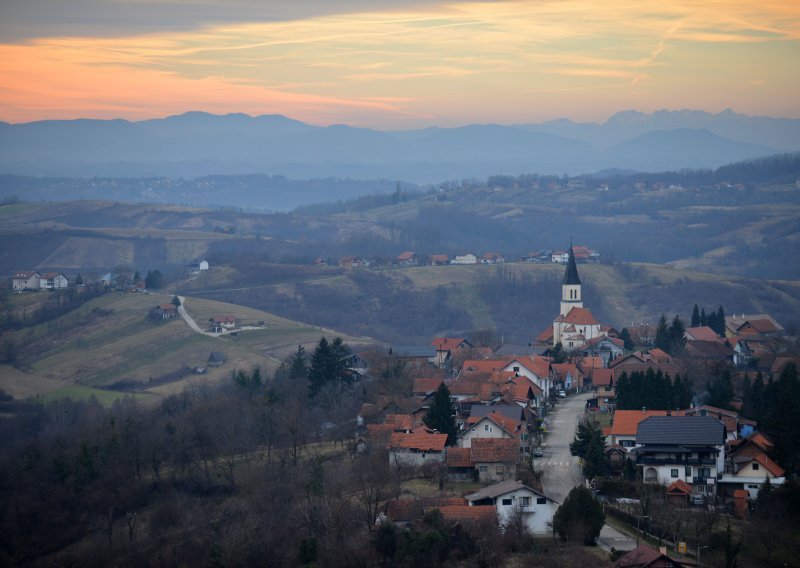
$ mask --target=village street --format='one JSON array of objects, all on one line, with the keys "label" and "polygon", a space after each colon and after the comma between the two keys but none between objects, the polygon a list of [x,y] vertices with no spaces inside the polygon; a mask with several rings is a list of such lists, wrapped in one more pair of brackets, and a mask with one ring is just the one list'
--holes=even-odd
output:
[{"label": "village street", "polygon": [[[545,494],[562,504],[571,489],[576,486],[582,484],[584,480],[577,457],[571,455],[569,446],[574,438],[578,423],[584,413],[586,402],[591,396],[588,392],[563,399],[547,416],[548,432],[542,445],[544,457],[534,459],[536,470],[542,471],[542,483]],[[636,541],[607,524],[601,530],[598,544],[604,549],[631,550],[636,547]]]}]

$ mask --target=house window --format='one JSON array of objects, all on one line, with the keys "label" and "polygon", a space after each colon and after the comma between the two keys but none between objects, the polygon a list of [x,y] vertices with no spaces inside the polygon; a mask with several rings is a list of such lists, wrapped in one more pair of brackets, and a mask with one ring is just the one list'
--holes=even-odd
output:
[{"label": "house window", "polygon": [[757,463],[753,463],[752,466],[753,471],[758,471],[760,469],[760,465]]},{"label": "house window", "polygon": [[749,489],[758,489],[759,487],[758,485],[754,484],[748,484],[747,487]]},{"label": "house window", "polygon": [[482,473],[484,473],[488,472],[488,466],[486,465],[480,465],[479,467],[479,471]]},{"label": "house window", "polygon": [[547,500],[547,499],[543,497],[539,497],[538,499],[537,497],[536,503],[542,505],[546,504]]},{"label": "house window", "polygon": [[502,475],[505,473],[505,469],[504,466],[500,465],[502,466],[496,466],[496,475]]},{"label": "house window", "polygon": [[504,498],[503,500],[502,498],[502,505],[507,506],[513,505],[512,504],[512,499],[508,498]]},{"label": "house window", "polygon": [[530,497],[529,497],[526,496],[521,498],[521,502],[523,507],[529,507],[531,503],[530,502]]},{"label": "house window", "polygon": [[674,478],[678,478],[679,474],[679,470],[677,469],[671,469],[671,477]]},{"label": "house window", "polygon": [[634,447],[635,445],[635,441],[633,440],[621,440],[619,444],[626,448],[630,447]]},{"label": "house window", "polygon": [[685,469],[685,476],[688,478],[692,476],[692,468],[688,466]]},{"label": "house window", "polygon": [[707,478],[711,477],[711,472],[710,468],[698,468],[698,476],[702,478]]},{"label": "house window", "polygon": [[514,372],[517,373],[521,370],[520,369],[519,366],[514,366],[513,369]]},{"label": "house window", "polygon": [[485,431],[489,431],[489,426],[487,423],[484,427]]}]

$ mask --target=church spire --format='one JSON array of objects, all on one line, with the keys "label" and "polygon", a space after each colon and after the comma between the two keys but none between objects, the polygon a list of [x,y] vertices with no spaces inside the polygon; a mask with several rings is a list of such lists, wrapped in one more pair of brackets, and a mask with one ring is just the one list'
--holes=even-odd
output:
[{"label": "church spire", "polygon": [[563,285],[576,285],[580,286],[581,282],[578,273],[573,248],[571,242],[570,246],[567,266],[562,284]]}]

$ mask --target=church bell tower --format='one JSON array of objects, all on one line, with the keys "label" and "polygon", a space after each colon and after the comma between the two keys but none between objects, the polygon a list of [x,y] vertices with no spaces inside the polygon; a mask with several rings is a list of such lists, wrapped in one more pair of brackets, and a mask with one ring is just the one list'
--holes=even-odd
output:
[{"label": "church bell tower", "polygon": [[562,297],[560,305],[560,316],[566,316],[573,307],[583,308],[581,288],[581,282],[578,273],[573,249],[571,243],[570,247],[566,271],[562,283]]}]

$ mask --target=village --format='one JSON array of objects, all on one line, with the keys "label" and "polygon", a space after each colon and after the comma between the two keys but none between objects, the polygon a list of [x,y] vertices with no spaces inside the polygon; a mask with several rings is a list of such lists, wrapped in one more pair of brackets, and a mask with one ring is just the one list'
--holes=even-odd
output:
[{"label": "village", "polygon": [[[412,529],[434,510],[449,524],[515,526],[537,539],[563,538],[568,528],[556,517],[576,486],[588,490],[609,516],[628,524],[627,531],[607,522],[593,532],[590,540],[610,552],[619,566],[651,566],[657,559],[677,566],[699,565],[700,541],[659,524],[659,513],[640,507],[646,493],[665,508],[690,511],[689,516],[708,510],[746,520],[765,488],[768,493],[787,481],[786,469],[775,457],[775,441],[760,429],[759,422],[742,414],[744,401],[732,394],[723,407],[709,404],[690,389],[657,409],[638,402],[632,394],[631,381],[666,380],[667,387],[677,389],[681,377],[731,370],[733,385],[758,377],[776,383],[787,368],[800,366],[800,358],[782,355],[776,346],[786,338],[785,329],[769,313],[723,315],[722,308],[701,316],[696,305],[691,326],[681,328],[679,319],[618,329],[597,320],[585,303],[578,266],[599,256],[586,247],[570,246],[566,251],[542,251],[520,261],[564,264],[559,313],[527,345],[486,346],[464,337],[434,337],[425,345],[394,345],[355,352],[347,362],[355,381],[369,383],[389,360],[395,362],[408,384],[395,390],[378,391],[361,404],[351,442],[353,453],[383,456],[401,478],[434,481],[440,489],[383,500],[374,519],[376,528],[388,523],[400,530]],[[234,313],[213,315],[207,322],[193,322],[176,294],[172,302],[156,304],[148,316],[155,322],[183,317],[195,331],[216,337],[263,328],[264,322],[249,322]],[[65,289],[71,281],[61,273],[20,272],[11,281],[15,292]],[[429,255],[428,264],[485,264],[504,262],[502,254]],[[602,440],[602,457],[593,457],[574,449],[582,429],[596,429]],[[197,366],[196,373],[227,363],[223,347]],[[199,259],[186,264],[189,279],[209,270],[209,260]],[[145,279],[127,276],[122,291],[148,292]],[[633,496],[612,491],[614,480],[628,480],[639,487]],[[417,266],[423,259],[411,251],[397,256],[396,267]],[[357,256],[339,260],[340,267],[354,268],[369,265]],[[631,534],[657,535],[661,546],[639,543]],[[98,281],[101,285],[120,287],[120,281],[108,273]],[[679,337],[664,343],[678,321]],[[587,472],[587,464],[601,465]]]}]

